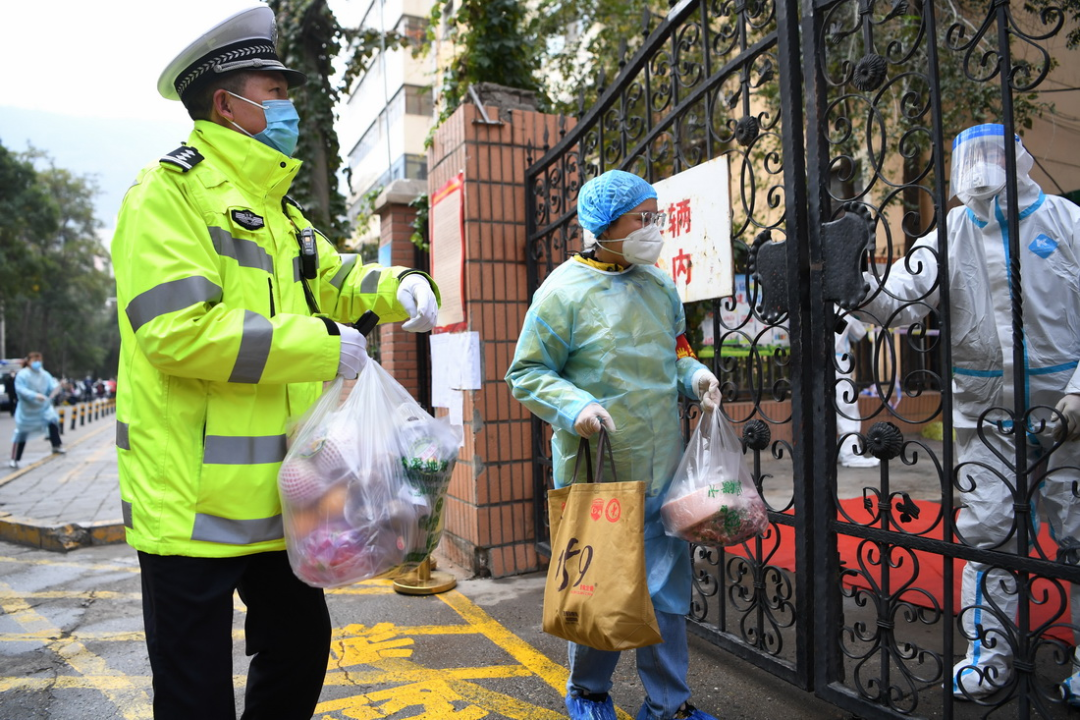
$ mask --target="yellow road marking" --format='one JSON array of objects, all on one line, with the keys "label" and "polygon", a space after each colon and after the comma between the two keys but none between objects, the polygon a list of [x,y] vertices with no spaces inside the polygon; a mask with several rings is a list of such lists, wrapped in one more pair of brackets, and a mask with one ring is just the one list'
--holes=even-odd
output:
[{"label": "yellow road marking", "polygon": [[137,685],[125,674],[110,669],[102,658],[91,652],[79,641],[61,636],[61,631],[20,598],[11,597],[11,587],[0,582],[0,589],[4,594],[0,607],[9,618],[19,624],[29,633],[41,633],[53,639],[45,644],[64,660],[66,664],[85,678],[107,676],[112,679],[109,683],[95,682],[93,686],[114,703],[126,720],[145,720],[153,717],[149,698],[141,687]]},{"label": "yellow road marking", "polygon": [[[514,720],[552,720],[565,715],[480,685],[484,681],[535,677],[554,689],[560,701],[565,691],[567,671],[508,630],[456,589],[436,595],[463,620],[464,624],[402,626],[391,623],[345,625],[334,629],[325,687],[361,692],[321,702],[315,711],[322,720],[375,720],[405,713],[412,720],[479,720],[496,714]],[[116,705],[125,719],[142,720],[152,716],[149,694],[152,680],[148,675],[127,675],[111,670],[103,659],[86,649],[84,642],[146,642],[142,631],[64,634],[31,608],[28,601],[87,598],[136,602],[140,593],[50,591],[19,593],[0,582],[0,611],[21,625],[23,632],[0,634],[0,643],[34,643],[47,646],[78,674],[55,679],[0,678],[0,691],[17,690],[80,689],[100,692]],[[440,635],[451,636],[475,635],[490,642],[513,660],[508,663],[469,667],[429,668],[415,661],[415,637]],[[103,564],[88,566],[76,562],[0,557],[0,562],[34,565],[69,566],[109,573],[139,571],[138,567]],[[328,592],[348,596],[396,596],[391,579],[378,579]],[[243,630],[237,626],[232,635],[235,643],[243,642]],[[236,674],[233,681],[238,688],[246,685],[246,676]],[[629,720],[630,715],[617,708],[619,720]]]}]

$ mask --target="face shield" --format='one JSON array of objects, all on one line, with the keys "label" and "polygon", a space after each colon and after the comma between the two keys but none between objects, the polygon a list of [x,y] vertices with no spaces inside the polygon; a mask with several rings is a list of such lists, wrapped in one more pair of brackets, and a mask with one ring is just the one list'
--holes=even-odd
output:
[{"label": "face shield", "polygon": [[[955,139],[953,145],[950,184],[950,197],[955,196],[968,205],[970,200],[985,200],[994,197],[1004,190],[1006,183],[1006,153],[1004,127],[999,124],[985,124],[963,130]],[[1018,177],[1026,177],[1032,166],[1032,158],[1025,150],[1019,138],[1015,137],[1016,162]]]}]

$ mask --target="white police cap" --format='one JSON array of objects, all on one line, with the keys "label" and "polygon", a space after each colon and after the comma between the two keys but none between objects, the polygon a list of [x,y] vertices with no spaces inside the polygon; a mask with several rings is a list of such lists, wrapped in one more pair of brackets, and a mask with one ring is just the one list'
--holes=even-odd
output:
[{"label": "white police cap", "polygon": [[250,2],[248,6],[234,12],[214,26],[197,40],[189,45],[172,60],[159,78],[158,91],[166,99],[179,100],[191,89],[225,73],[241,70],[277,71],[285,75],[290,87],[302,86],[307,80],[304,74],[285,67],[276,53],[276,30],[274,12],[264,3]]}]

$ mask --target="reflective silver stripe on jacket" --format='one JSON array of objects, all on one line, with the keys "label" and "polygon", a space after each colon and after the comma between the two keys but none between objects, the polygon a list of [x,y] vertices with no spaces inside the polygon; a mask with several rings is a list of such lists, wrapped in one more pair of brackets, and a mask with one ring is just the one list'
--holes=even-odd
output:
[{"label": "reflective silver stripe on jacket", "polygon": [[331,285],[340,290],[345,278],[355,265],[357,258],[356,254],[341,254],[342,264],[339,270],[331,280]]},{"label": "reflective silver stripe on jacket", "polygon": [[265,250],[253,241],[241,238],[235,238],[228,231],[218,227],[212,226],[208,228],[215,248],[219,255],[234,258],[241,267],[248,267],[261,269],[271,274],[274,272],[273,260]]},{"label": "reflective silver stripe on jacket", "polygon": [[360,292],[363,293],[377,293],[382,270],[376,269],[368,272],[364,277],[361,283]]},{"label": "reflective silver stripe on jacket", "polygon": [[123,524],[126,527],[134,529],[132,517],[132,504],[129,502],[121,500]]},{"label": "reflective silver stripe on jacket", "polygon": [[282,434],[269,436],[227,436],[209,435],[205,436],[203,462],[207,464],[248,465],[281,462],[286,455],[286,436]]},{"label": "reflective silver stripe on jacket", "polygon": [[278,515],[268,518],[240,520],[198,513],[195,517],[191,540],[233,545],[247,545],[260,542],[279,540],[284,537],[282,516]]},{"label": "reflective silver stripe on jacket", "polygon": [[260,381],[262,373],[268,360],[273,338],[273,326],[269,319],[255,312],[246,309],[241,342],[236,361],[229,381],[239,383],[256,383]]},{"label": "reflective silver stripe on jacket", "polygon": [[126,450],[130,450],[129,437],[129,424],[120,421],[116,421],[116,434],[115,443],[118,448]]},{"label": "reflective silver stripe on jacket", "polygon": [[138,331],[141,326],[162,315],[187,308],[198,303],[217,302],[221,300],[222,288],[204,277],[194,276],[160,284],[140,294],[131,300],[125,310],[134,333]]}]

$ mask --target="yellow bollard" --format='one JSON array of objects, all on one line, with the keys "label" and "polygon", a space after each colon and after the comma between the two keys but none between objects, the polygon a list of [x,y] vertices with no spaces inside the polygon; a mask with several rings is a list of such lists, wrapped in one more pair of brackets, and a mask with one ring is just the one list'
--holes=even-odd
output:
[{"label": "yellow bollard", "polygon": [[84,426],[86,419],[86,407],[85,403],[80,405],[80,409],[79,413],[80,417],[79,422],[80,426]]},{"label": "yellow bollard", "polygon": [[64,434],[65,424],[65,409],[60,407],[59,414],[59,434],[62,435]]}]

